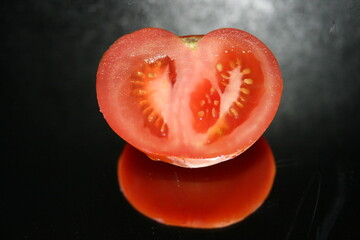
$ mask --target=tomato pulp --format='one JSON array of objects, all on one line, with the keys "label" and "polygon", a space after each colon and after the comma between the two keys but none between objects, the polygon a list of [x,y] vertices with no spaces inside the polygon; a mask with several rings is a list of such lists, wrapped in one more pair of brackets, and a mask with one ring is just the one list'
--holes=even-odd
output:
[{"label": "tomato pulp", "polygon": [[180,37],[165,30],[154,28],[146,28],[121,37],[107,50],[100,62],[97,74],[97,95],[100,109],[111,128],[126,141],[155,160],[160,160],[184,167],[204,167],[233,158],[246,150],[263,134],[275,116],[280,100],[282,89],[282,80],[278,64],[273,54],[262,42],[252,35],[237,29],[219,29],[202,36],[198,35]]},{"label": "tomato pulp", "polygon": [[195,169],[181,168],[160,162],[149,161],[146,155],[127,144],[119,160],[118,171],[119,181],[123,194],[133,207],[146,216],[163,224],[175,226],[197,228],[216,228],[225,227],[238,222],[248,216],[261,206],[271,190],[275,175],[275,162],[270,147],[264,138],[260,138],[255,144],[244,153],[231,161],[209,167]]}]

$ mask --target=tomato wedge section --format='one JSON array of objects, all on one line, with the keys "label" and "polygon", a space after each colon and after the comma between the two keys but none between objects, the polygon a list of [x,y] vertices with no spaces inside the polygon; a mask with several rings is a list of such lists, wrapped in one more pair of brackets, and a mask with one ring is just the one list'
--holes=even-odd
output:
[{"label": "tomato wedge section", "polygon": [[231,161],[205,168],[191,169],[174,166],[160,162],[149,161],[146,155],[127,144],[120,157],[118,165],[118,177],[122,192],[132,206],[146,216],[163,224],[182,227],[199,228],[219,228],[228,226],[243,220],[261,206],[270,192],[275,176],[275,161],[269,145],[264,138],[260,138],[249,150]]},{"label": "tomato wedge section", "polygon": [[111,128],[123,139],[155,160],[160,160],[184,167],[204,167],[233,158],[246,150],[263,134],[275,116],[279,104],[282,91],[282,80],[278,64],[272,53],[260,40],[248,33],[237,29],[219,29],[204,35],[187,36],[181,37],[165,30],[154,28],[146,28],[121,37],[107,50],[100,62],[97,74],[97,95],[100,109]]}]

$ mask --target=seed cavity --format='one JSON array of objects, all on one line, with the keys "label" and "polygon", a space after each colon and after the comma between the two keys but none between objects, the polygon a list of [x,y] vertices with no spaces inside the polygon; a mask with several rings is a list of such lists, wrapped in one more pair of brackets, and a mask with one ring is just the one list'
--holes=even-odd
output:
[{"label": "seed cavity", "polygon": [[[248,98],[259,90],[253,84],[261,84],[262,76],[258,78],[252,75],[253,68],[247,64],[248,58],[246,54],[243,59],[242,55],[251,52],[245,51],[241,51],[230,49],[224,53],[231,53],[225,57],[229,57],[228,62],[219,62],[215,65],[217,72],[217,86],[213,86],[219,90],[221,101],[213,101],[212,106],[210,109],[210,116],[215,117],[217,115],[218,119],[214,126],[208,132],[207,144],[211,144],[219,138],[229,133],[245,120],[254,105],[254,102]],[[248,109],[248,112],[243,110]],[[248,57],[251,59],[252,55]],[[206,112],[205,116],[208,116]]]},{"label": "seed cavity", "polygon": [[144,121],[144,125],[149,129],[151,133],[159,137],[167,137],[169,129],[166,121],[157,108],[157,101],[156,97],[160,97],[164,95],[164,91],[170,88],[169,84],[173,85],[176,81],[176,74],[175,61],[165,55],[163,56],[158,56],[153,58],[145,59],[142,65],[130,75],[129,80],[132,85],[131,93],[134,97],[139,107],[139,113],[141,113]]}]

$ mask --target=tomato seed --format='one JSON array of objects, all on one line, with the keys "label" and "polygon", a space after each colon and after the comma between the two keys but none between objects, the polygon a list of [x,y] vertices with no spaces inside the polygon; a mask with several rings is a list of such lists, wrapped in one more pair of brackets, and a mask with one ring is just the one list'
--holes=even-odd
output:
[{"label": "tomato seed", "polygon": [[231,107],[230,109],[229,109],[232,114],[236,117],[240,114],[235,110],[235,109]]},{"label": "tomato seed", "polygon": [[139,100],[139,105],[142,106],[147,105],[148,104],[148,100],[141,100],[140,102]]},{"label": "tomato seed", "polygon": [[225,79],[230,79],[230,76],[224,75],[226,74],[221,74],[221,77]]},{"label": "tomato seed", "polygon": [[198,115],[200,118],[204,117],[205,113],[204,111],[200,111],[199,110]]},{"label": "tomato seed", "polygon": [[245,80],[244,78],[244,83],[248,84],[249,85],[253,84],[253,79],[247,78]]},{"label": "tomato seed", "polygon": [[150,78],[156,78],[157,75],[154,73],[149,73],[146,75]]},{"label": "tomato seed", "polygon": [[227,82],[222,81],[221,84],[225,86],[229,85],[228,84]]},{"label": "tomato seed", "polygon": [[152,112],[153,113],[149,114],[148,118],[147,118],[149,122],[151,122],[155,119],[156,115]]},{"label": "tomato seed", "polygon": [[149,107],[146,108],[141,112],[145,115],[149,114],[148,113],[153,111],[153,108]]},{"label": "tomato seed", "polygon": [[211,104],[211,99],[209,95],[207,93],[205,96],[209,104]]},{"label": "tomato seed", "polygon": [[212,115],[215,119],[216,115],[216,109],[214,108],[212,108]]},{"label": "tomato seed", "polygon": [[145,76],[143,72],[139,71],[138,70],[137,74],[139,77],[144,78]]},{"label": "tomato seed", "polygon": [[242,73],[243,74],[247,74],[251,73],[251,70],[248,68],[247,68],[243,70]]},{"label": "tomato seed", "polygon": [[168,125],[164,122],[161,127],[160,131],[163,133],[165,133],[167,126]]},{"label": "tomato seed", "polygon": [[245,106],[243,104],[238,101],[233,102],[237,105],[236,106],[240,107],[238,108],[242,108]]},{"label": "tomato seed", "polygon": [[131,81],[132,84],[137,85],[144,85],[144,82],[142,81]]},{"label": "tomato seed", "polygon": [[133,94],[139,96],[143,96],[147,94],[147,91],[142,89],[135,89],[134,91],[133,89]]},{"label": "tomato seed", "polygon": [[250,90],[246,88],[240,88],[240,91],[245,94],[249,94],[250,92]]}]

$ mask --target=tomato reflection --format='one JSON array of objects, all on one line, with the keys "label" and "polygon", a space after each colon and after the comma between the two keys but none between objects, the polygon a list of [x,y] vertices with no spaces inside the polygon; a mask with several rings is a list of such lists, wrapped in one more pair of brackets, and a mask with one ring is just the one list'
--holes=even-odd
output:
[{"label": "tomato reflection", "polygon": [[227,226],[240,221],[256,210],[264,201],[269,194],[275,175],[275,162],[270,147],[264,138],[260,138],[250,149],[236,158],[210,167],[193,169],[183,168],[160,162],[150,160],[146,155],[129,145],[126,146],[119,160],[118,170],[119,182],[124,195],[133,207],[143,214],[152,219],[167,225],[197,228],[218,228]]}]

